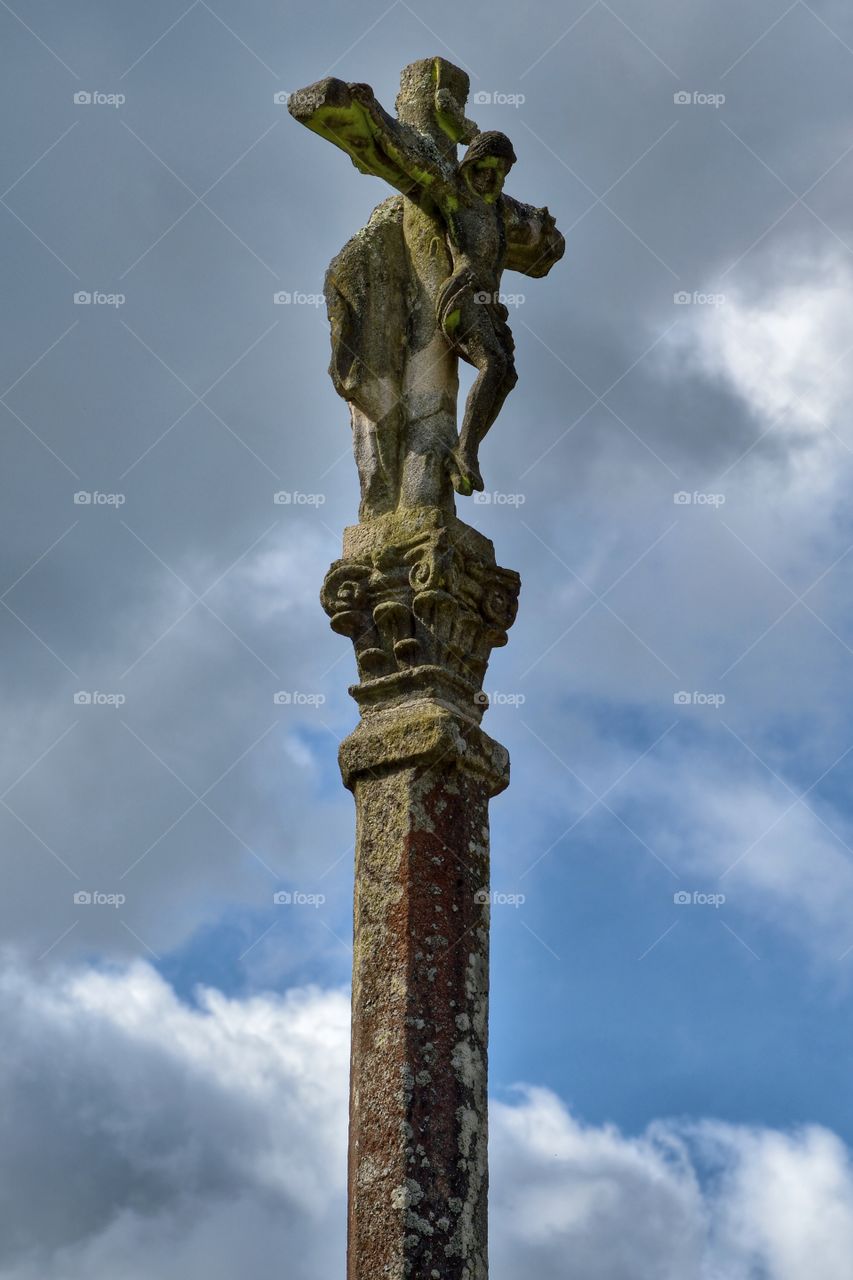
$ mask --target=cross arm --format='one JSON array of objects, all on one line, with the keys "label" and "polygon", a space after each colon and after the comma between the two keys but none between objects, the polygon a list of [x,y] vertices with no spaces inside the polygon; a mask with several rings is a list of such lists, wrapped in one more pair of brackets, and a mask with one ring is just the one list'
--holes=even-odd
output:
[{"label": "cross arm", "polygon": [[346,152],[360,172],[380,177],[405,195],[417,198],[421,194],[444,185],[446,181],[437,157],[414,130],[388,114],[377,101],[370,86],[362,84],[352,84],[330,77],[291,94],[288,101],[289,112],[297,121]]},{"label": "cross arm", "polygon": [[537,208],[508,196],[502,197],[507,246],[505,268],[536,278],[545,276],[565,252],[565,241],[547,207]]}]

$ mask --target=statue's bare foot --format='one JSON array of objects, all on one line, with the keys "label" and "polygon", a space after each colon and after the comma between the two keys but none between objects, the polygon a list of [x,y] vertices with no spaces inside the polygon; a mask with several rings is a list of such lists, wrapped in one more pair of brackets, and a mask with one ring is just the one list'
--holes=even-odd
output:
[{"label": "statue's bare foot", "polygon": [[485,486],[476,460],[462,451],[453,451],[450,456],[449,468],[452,485],[461,496],[469,496],[475,491],[482,491]]}]

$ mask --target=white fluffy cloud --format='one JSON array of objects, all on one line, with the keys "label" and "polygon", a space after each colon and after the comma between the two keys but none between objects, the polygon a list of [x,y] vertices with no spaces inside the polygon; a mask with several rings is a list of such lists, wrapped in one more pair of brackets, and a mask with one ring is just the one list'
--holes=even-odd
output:
[{"label": "white fluffy cloud", "polygon": [[534,1088],[523,1092],[518,1105],[493,1107],[493,1160],[497,1184],[495,1224],[496,1274],[505,1278],[531,1271],[554,1280],[566,1274],[566,1259],[579,1275],[597,1280],[776,1280],[798,1280],[806,1274],[818,1280],[841,1280],[848,1272],[853,1229],[853,1172],[848,1151],[836,1135],[814,1125],[791,1133],[705,1121],[697,1124],[658,1121],[638,1138],[627,1138],[611,1127],[597,1128],[580,1125],[552,1093]]},{"label": "white fluffy cloud", "polygon": [[771,922],[808,951],[809,955],[837,969],[837,963],[853,944],[853,873],[850,823],[844,811],[827,799],[806,792],[806,786],[784,786],[732,736],[728,736],[728,759],[722,757],[720,732],[712,750],[697,750],[686,760],[680,755],[675,734],[655,762],[641,762],[626,780],[621,795],[635,805],[644,805],[649,824],[643,827],[650,847],[681,878],[670,887],[725,893],[729,910],[750,915],[757,921]]},{"label": "white fluffy cloud", "polygon": [[341,993],[300,990],[279,999],[260,997],[239,1002],[205,990],[196,1009],[182,1004],[152,969],[142,964],[122,972],[81,971],[41,986],[7,973],[0,996],[17,1050],[4,1058],[2,1089],[17,1102],[3,1120],[2,1276],[22,1280],[97,1280],[118,1275],[133,1280],[268,1274],[275,1265],[299,1280],[335,1270],[344,1175],[348,1001]]},{"label": "white fluffy cloud", "polygon": [[[348,1026],[346,994],[312,988],[233,1001],[210,989],[186,1006],[151,968],[141,962],[124,971],[79,970],[38,982],[10,965],[0,985],[0,999],[8,1049],[2,1065],[2,1088],[17,1104],[3,1113],[0,1277],[6,1280],[213,1280],[281,1272],[296,1280],[342,1270]],[[816,1127],[789,1133],[719,1124],[660,1122],[633,1138],[613,1128],[584,1126],[548,1090],[527,1088],[492,1107],[492,1275],[503,1280],[533,1271],[544,1280],[577,1273],[589,1280],[796,1280],[845,1280],[853,1243],[853,1176],[849,1153],[834,1134]]]},{"label": "white fluffy cloud", "polygon": [[769,296],[753,301],[736,294],[715,313],[716,322],[703,348],[708,368],[725,373],[742,396],[762,415],[775,419],[789,413],[795,421],[817,429],[838,411],[839,400],[849,394],[851,386],[850,368],[844,359],[853,344],[853,327],[849,304],[853,283],[846,260],[833,255],[823,262],[806,264],[805,279],[777,287]]},{"label": "white fluffy cloud", "polygon": [[664,359],[686,360],[691,371],[729,387],[759,423],[771,447],[784,445],[793,478],[807,482],[811,493],[831,489],[836,482],[840,441],[848,441],[846,425],[853,384],[853,319],[850,308],[853,277],[846,258],[833,252],[821,257],[801,256],[776,272],[773,287],[736,286],[723,296],[723,305],[694,307],[671,335],[662,353]]}]

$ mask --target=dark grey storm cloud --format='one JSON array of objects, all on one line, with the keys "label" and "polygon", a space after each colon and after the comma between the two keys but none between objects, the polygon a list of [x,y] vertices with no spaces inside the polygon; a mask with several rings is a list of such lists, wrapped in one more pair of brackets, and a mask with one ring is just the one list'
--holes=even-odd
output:
[{"label": "dark grey storm cloud", "polygon": [[[844,282],[849,258],[849,19],[838,6],[703,5],[624,13],[603,2],[569,12],[403,5],[372,13],[205,3],[189,6],[42,5],[28,15],[1,15],[7,50],[4,190],[7,337],[2,354],[6,467],[3,627],[7,658],[4,828],[10,854],[6,928],[41,954],[73,924],[55,959],[82,945],[140,947],[125,928],[72,910],[70,890],[129,888],[127,924],[155,951],[173,944],[234,900],[259,905],[278,878],[326,868],[347,849],[350,808],[335,788],[333,744],[353,720],[342,690],[352,662],[325,628],[314,593],[356,503],[345,410],[325,378],[327,331],[321,306],[273,304],[274,293],[317,294],[327,259],[384,193],[335,151],[296,127],[273,97],[327,71],[370,81],[389,104],[402,63],[437,48],[469,67],[480,123],[509,130],[520,155],[512,190],[551,206],[568,235],[569,253],[548,281],[507,280],[525,300],[513,311],[522,381],[484,450],[489,489],[525,502],[465,508],[524,576],[527,608],[493,675],[502,687],[527,689],[527,718],[546,743],[565,742],[564,695],[578,689],[642,706],[663,731],[674,688],[709,685],[782,613],[791,598],[751,552],[802,592],[840,552],[831,515],[849,458],[844,442],[845,361],[827,432],[796,427],[798,383],[771,365],[783,420],[755,393],[770,334],[792,312],[813,316],[811,383],[819,383],[827,329],[839,316],[819,291],[827,277]],[[815,660],[792,673],[790,698],[808,704],[848,655],[826,628],[799,613],[772,635],[783,668],[805,644]],[[729,677],[740,728],[775,695],[764,664],[745,661]],[[730,534],[713,510],[673,506],[674,491],[723,490]],[[817,510],[794,496],[801,472],[835,475]],[[324,707],[272,704],[278,690],[325,696]],[[126,697],[123,706],[73,704],[79,691]],[[810,599],[837,632],[837,593]],[[123,305],[74,303],[78,293],[123,295]],[[609,738],[592,712],[576,740]],[[121,104],[74,102],[78,94],[124,95]],[[723,307],[692,302],[693,295],[725,294]],[[75,506],[76,492],[120,498]],[[183,818],[184,809],[223,774],[224,780]]]},{"label": "dark grey storm cloud", "polygon": [[[0,931],[25,968],[6,984],[7,1088],[20,1099],[4,1134],[3,1275],[10,1280],[213,1277],[280,1268],[296,1280],[339,1265],[346,1028],[343,996],[303,993],[286,1005],[257,989],[347,979],[353,806],[337,779],[336,743],[354,724],[352,655],[328,629],[316,593],[358,503],[346,410],[327,380],[328,329],[318,294],[327,262],[386,192],[292,120],[276,98],[327,73],[370,82],[389,107],[404,63],[439,52],[470,70],[473,116],[514,138],[513,194],[550,207],[567,236],[567,255],[545,282],[506,276],[521,380],[482,451],[489,503],[459,505],[524,579],[520,620],[489,672],[489,728],[513,753],[514,785],[498,803],[493,845],[498,882],[527,892],[535,937],[498,919],[499,963],[530,965],[521,1019],[552,991],[561,1015],[537,1014],[546,1044],[577,993],[555,960],[584,926],[628,957],[613,990],[629,989],[646,949],[665,966],[674,888],[725,884],[734,908],[731,951],[758,966],[760,929],[843,988],[850,951],[850,531],[852,13],[840,0],[547,5],[323,3],[15,0],[0,6],[3,270],[0,414],[4,436],[0,616],[3,649]],[[596,1280],[744,1278],[843,1280],[852,1245],[848,1155],[828,1131],[669,1127],[637,1138],[577,1123],[553,1095],[534,1091],[495,1108],[496,1275],[564,1275],[567,1249]],[[668,1036],[658,1055],[676,1082],[716,1031],[692,1005],[675,1032],[661,988],[650,982],[642,1012]],[[148,968],[103,972],[129,958],[218,974],[247,998],[185,1006]],[[601,899],[581,881],[591,846],[612,879]],[[752,981],[785,1008],[791,992],[764,967]],[[277,889],[313,894],[317,904],[296,912],[273,903]],[[609,1098],[653,1096],[654,1080],[638,1075]],[[600,1049],[598,1008],[577,1057]],[[698,1182],[709,1166],[720,1174],[710,1202]],[[710,1115],[717,1097],[706,1081],[696,1103]],[[631,1063],[653,1035],[646,1027],[630,1042]]]}]

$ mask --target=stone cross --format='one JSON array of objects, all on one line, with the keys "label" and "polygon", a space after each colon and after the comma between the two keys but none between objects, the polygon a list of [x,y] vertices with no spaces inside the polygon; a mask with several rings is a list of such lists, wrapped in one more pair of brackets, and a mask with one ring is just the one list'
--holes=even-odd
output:
[{"label": "stone cross", "polygon": [[[360,723],[339,750],[343,781],[356,797],[356,843],[349,1155],[347,1280],[487,1280],[487,1063],[489,968],[489,799],[509,785],[508,752],[481,729],[485,670],[493,647],[504,645],[517,608],[520,578],[497,565],[491,541],[456,517],[454,496],[483,489],[478,448],[515,383],[514,347],[499,289],[504,268],[543,277],[563,254],[564,242],[548,210],[525,205],[502,192],[515,155],[505,134],[482,131],[464,115],[469,86],[467,74],[439,57],[404,68],[395,118],[384,112],[368,86],[328,78],[290,95],[289,110],[296,119],[349,154],[359,171],[379,177],[396,189],[330,264],[325,289],[332,333],[331,377],[349,406],[361,492],[359,523],[344,530],[342,558],[330,567],[320,596],[333,628],[353,641],[359,680],[350,690],[360,709]],[[458,432],[456,407],[460,356],[477,371]]]}]

